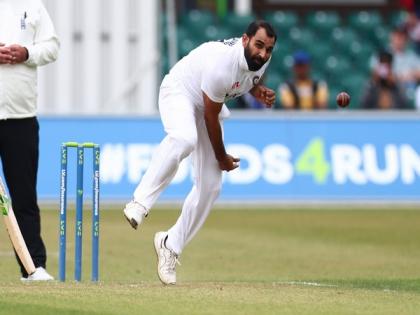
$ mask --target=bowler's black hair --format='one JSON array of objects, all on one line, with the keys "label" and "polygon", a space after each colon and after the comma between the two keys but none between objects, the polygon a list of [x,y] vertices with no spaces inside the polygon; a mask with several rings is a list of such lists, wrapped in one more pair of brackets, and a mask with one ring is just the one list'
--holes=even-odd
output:
[{"label": "bowler's black hair", "polygon": [[265,29],[267,34],[270,38],[274,37],[275,41],[277,40],[277,36],[272,26],[267,22],[263,20],[257,20],[255,21],[254,21],[250,24],[249,25],[245,33],[246,33],[247,36],[251,38],[251,37],[255,36],[256,32],[261,28],[263,28]]}]

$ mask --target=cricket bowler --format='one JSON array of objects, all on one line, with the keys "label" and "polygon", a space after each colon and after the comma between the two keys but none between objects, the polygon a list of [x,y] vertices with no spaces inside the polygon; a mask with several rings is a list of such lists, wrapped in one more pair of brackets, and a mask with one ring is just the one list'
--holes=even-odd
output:
[{"label": "cricket bowler", "polygon": [[205,43],[193,50],[176,64],[164,78],[160,88],[159,99],[159,109],[166,135],[154,153],[149,166],[134,193],[133,199],[125,206],[124,215],[133,228],[137,228],[148,214],[161,193],[174,177],[181,161],[190,155],[194,171],[193,186],[183,205],[181,213],[176,223],[166,231],[155,233],[154,244],[158,259],[158,275],[163,284],[176,284],[176,265],[184,248],[203,225],[221,189],[223,171],[231,171],[239,166],[239,160],[226,152],[223,138],[222,119],[230,114],[224,102],[249,92],[259,101],[271,107],[275,101],[275,91],[261,85],[260,81],[269,63],[277,37],[271,25],[264,21],[253,21],[241,38]]}]

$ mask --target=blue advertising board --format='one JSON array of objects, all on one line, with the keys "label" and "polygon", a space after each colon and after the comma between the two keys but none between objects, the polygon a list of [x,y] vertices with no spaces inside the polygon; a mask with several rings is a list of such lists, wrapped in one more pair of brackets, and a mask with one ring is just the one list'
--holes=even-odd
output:
[{"label": "blue advertising board", "polygon": [[[234,156],[241,157],[240,167],[236,170],[225,174],[223,188],[220,200],[263,201],[307,201],[311,200],[338,201],[347,200],[420,201],[420,117],[415,115],[401,116],[339,115],[291,115],[283,116],[261,115],[231,118],[224,122],[226,150]],[[159,118],[51,118],[45,117],[40,119],[41,135],[38,193],[41,200],[59,198],[60,144],[65,141],[94,142],[101,144],[101,197],[105,200],[129,199],[145,171],[156,146],[165,135]],[[191,169],[186,159],[181,165],[172,183],[163,193],[160,200],[182,200],[191,188]],[[74,196],[72,188],[76,171],[75,152],[69,151],[69,196]],[[91,165],[89,161],[90,153],[86,151],[85,180],[85,192],[90,192]]]}]

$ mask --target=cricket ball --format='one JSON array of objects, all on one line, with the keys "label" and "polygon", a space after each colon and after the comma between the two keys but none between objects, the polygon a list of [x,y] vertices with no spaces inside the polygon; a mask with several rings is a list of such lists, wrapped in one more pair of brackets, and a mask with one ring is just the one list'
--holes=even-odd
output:
[{"label": "cricket ball", "polygon": [[336,103],[341,107],[347,107],[350,103],[350,95],[348,93],[344,92],[340,92],[337,96],[336,99]]}]

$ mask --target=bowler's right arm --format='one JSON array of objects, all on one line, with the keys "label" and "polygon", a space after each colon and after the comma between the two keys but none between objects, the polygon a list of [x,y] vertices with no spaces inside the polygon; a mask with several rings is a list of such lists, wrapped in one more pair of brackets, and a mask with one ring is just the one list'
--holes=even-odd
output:
[{"label": "bowler's right arm", "polygon": [[219,103],[212,101],[203,91],[204,109],[204,114],[205,122],[208,134],[217,160],[219,164],[220,170],[230,171],[238,167],[239,158],[235,158],[228,154],[226,152],[223,140],[222,129],[220,124],[219,115],[223,105],[223,103]]}]

